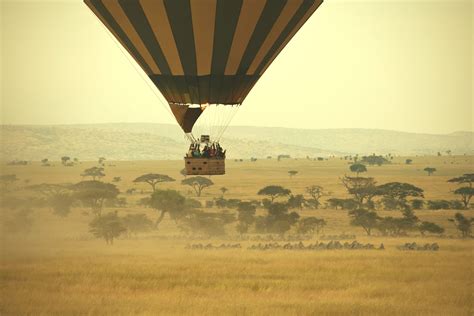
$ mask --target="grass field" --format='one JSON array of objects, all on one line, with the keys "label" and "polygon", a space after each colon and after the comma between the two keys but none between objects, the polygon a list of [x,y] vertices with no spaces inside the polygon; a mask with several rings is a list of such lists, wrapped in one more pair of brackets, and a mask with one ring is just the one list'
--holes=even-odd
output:
[{"label": "grass field", "polygon": [[[328,221],[323,234],[355,234],[359,242],[384,243],[386,250],[334,250],[312,251],[281,250],[261,251],[246,250],[247,246],[257,242],[242,241],[242,249],[204,250],[185,249],[186,244],[195,242],[219,244],[229,240],[186,240],[166,216],[159,230],[129,238],[119,238],[112,247],[95,238],[87,231],[92,215],[83,215],[83,209],[75,208],[67,218],[54,217],[48,208],[34,209],[34,226],[29,234],[20,236],[2,233],[1,286],[0,315],[127,315],[134,314],[157,315],[212,315],[216,314],[251,315],[473,315],[473,262],[474,240],[458,238],[459,234],[448,220],[457,210],[420,210],[415,213],[420,219],[434,222],[446,228],[445,237],[421,237],[417,232],[405,237],[366,236],[363,230],[349,225],[348,211],[328,209],[301,210],[301,216],[318,216]],[[339,178],[349,173],[347,161],[334,158],[327,161],[291,160],[264,160],[227,163],[227,175],[212,178],[216,185],[203,192],[201,202],[221,196],[220,187],[228,187],[227,198],[256,199],[258,190],[268,184],[284,185],[296,194],[303,194],[305,187],[314,184],[322,185],[335,197],[347,197]],[[444,157],[412,157],[413,165],[404,164],[406,157],[396,157],[390,165],[371,167],[365,175],[375,178],[379,184],[391,181],[408,182],[424,189],[426,199],[456,199],[453,190],[457,187],[446,180],[474,170],[474,157],[464,156]],[[104,181],[109,182],[118,175],[123,179],[117,185],[122,192],[132,187],[145,192],[132,195],[121,195],[127,198],[127,207],[106,209],[106,211],[118,210],[119,214],[145,213],[154,219],[159,215],[135,204],[139,199],[149,194],[150,186],[131,182],[139,175],[151,172],[167,174],[180,181],[162,184],[162,188],[174,188],[189,196],[189,189],[180,184],[183,161],[135,161],[130,162],[106,162]],[[64,167],[57,161],[53,167],[41,167],[39,163],[26,166],[2,166],[2,174],[16,174],[20,180],[5,195],[23,195],[22,186],[40,183],[73,183],[81,181],[80,172],[96,162],[83,162],[73,167]],[[395,246],[414,241],[419,244],[438,242],[440,251],[400,251]],[[430,177],[422,170],[429,165],[438,170]],[[293,179],[287,175],[289,170],[300,171]],[[2,208],[2,220],[12,211]],[[395,212],[379,211],[380,215],[394,215]],[[461,211],[472,218],[473,210]],[[230,237],[237,234],[233,231],[228,231]]]}]

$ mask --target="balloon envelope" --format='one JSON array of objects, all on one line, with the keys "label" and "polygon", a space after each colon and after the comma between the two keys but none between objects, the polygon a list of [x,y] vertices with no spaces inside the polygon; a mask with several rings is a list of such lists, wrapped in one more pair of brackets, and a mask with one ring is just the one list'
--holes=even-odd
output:
[{"label": "balloon envelope", "polygon": [[232,105],[240,105],[257,81],[284,47],[322,2],[322,0],[84,0],[87,5],[137,62],[157,87],[171,106],[172,112],[185,132],[190,132],[194,124],[205,108],[198,109],[189,105],[217,104]]}]

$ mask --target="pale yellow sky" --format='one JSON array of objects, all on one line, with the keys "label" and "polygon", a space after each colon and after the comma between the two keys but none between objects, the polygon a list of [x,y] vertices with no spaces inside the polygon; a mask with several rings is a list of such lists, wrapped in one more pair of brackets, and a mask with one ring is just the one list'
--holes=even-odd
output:
[{"label": "pale yellow sky", "polygon": [[[473,2],[450,0],[424,1],[402,0],[326,0],[319,9],[275,61],[251,92],[231,125],[276,126],[310,128],[377,128],[430,133],[448,133],[461,130],[474,130],[473,95]],[[97,19],[81,1],[17,1],[1,0],[1,121],[5,124],[55,124],[121,122],[149,122],[174,123],[174,119],[164,108]]]}]

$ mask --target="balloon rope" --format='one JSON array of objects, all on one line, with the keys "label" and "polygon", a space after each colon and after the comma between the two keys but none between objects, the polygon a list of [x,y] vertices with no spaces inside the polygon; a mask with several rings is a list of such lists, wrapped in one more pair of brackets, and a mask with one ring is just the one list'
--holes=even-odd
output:
[{"label": "balloon rope", "polygon": [[168,102],[164,103],[162,99],[162,95],[158,93],[156,87],[150,83],[150,79],[139,65],[138,66],[134,58],[132,63],[131,56],[125,50],[119,42],[105,26],[103,23],[99,22],[97,18],[91,10],[87,10],[94,18],[105,30],[108,35],[120,50],[130,64],[147,84],[150,89],[155,95],[160,102],[163,107],[167,110],[170,115],[174,118],[173,114],[169,107]]}]

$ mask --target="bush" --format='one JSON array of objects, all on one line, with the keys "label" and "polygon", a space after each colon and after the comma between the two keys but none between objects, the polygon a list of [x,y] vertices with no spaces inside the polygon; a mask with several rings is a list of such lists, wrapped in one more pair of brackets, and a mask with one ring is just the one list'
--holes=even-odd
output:
[{"label": "bush", "polygon": [[428,200],[427,203],[427,208],[430,210],[434,210],[449,209],[451,208],[451,204],[450,201],[444,200]]}]

